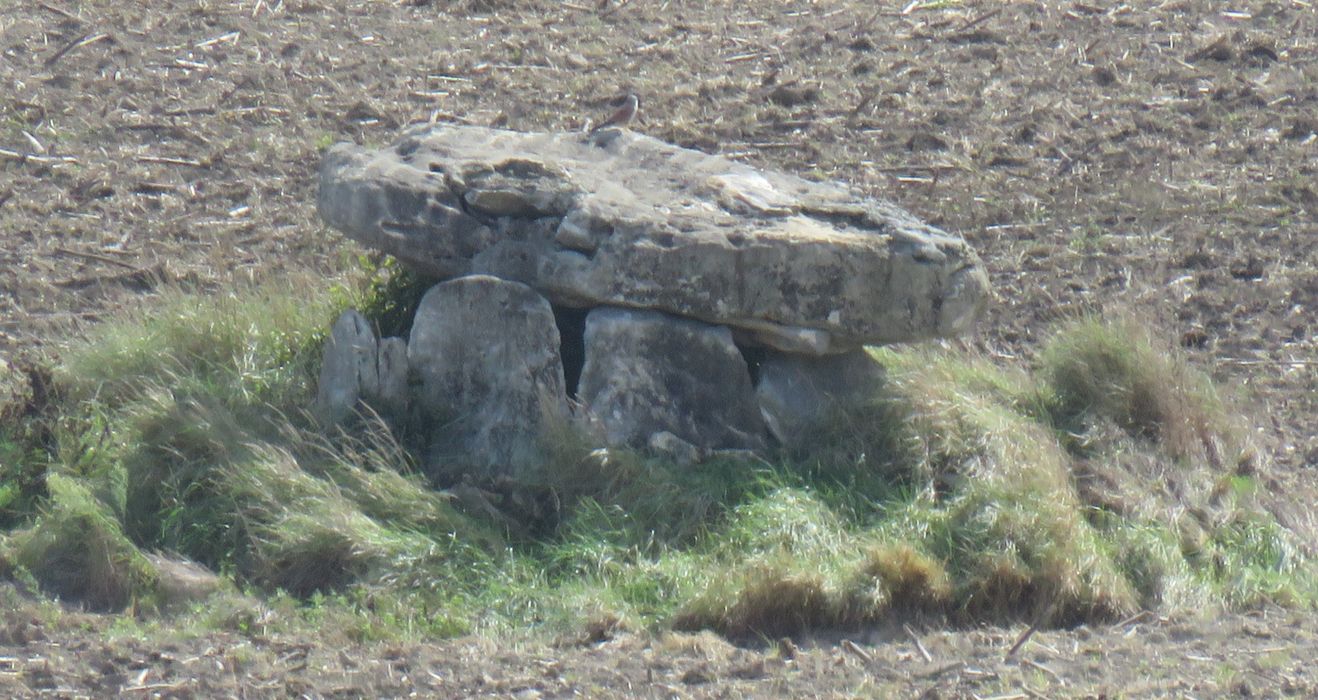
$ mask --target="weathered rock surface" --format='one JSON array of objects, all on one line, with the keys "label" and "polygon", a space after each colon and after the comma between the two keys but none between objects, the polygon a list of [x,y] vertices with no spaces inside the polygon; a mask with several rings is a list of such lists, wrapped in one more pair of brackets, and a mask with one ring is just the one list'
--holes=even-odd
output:
[{"label": "weathered rock surface", "polygon": [[653,453],[667,457],[677,464],[685,466],[695,465],[708,456],[708,451],[690,443],[668,431],[659,431],[650,435],[647,441],[647,447]]},{"label": "weathered rock surface", "polygon": [[346,422],[355,412],[363,397],[377,394],[379,389],[378,342],[368,320],[355,310],[347,310],[336,320],[324,350],[316,400],[313,412],[322,423],[336,425]]},{"label": "weathered rock surface", "polygon": [[757,410],[749,371],[727,328],[650,311],[597,308],[586,317],[585,358],[577,394],[607,445],[643,447],[657,440],[665,446],[685,442],[698,448],[755,449],[763,447],[763,424]]},{"label": "weathered rock surface", "polygon": [[986,302],[988,282],[979,260],[963,241],[926,225],[896,207],[837,185],[815,183],[675,146],[625,130],[606,129],[594,135],[522,133],[467,126],[443,126],[409,132],[392,147],[377,152],[346,143],[329,150],[321,167],[319,210],[326,221],[366,245],[386,251],[416,269],[445,278],[477,272],[523,282],[559,304],[581,307],[604,305],[652,309],[734,327],[741,338],[789,351],[828,355],[868,344],[910,341],[958,334],[968,329]]},{"label": "weathered rock surface", "polygon": [[381,414],[387,418],[400,419],[406,415],[409,401],[409,365],[407,353],[407,342],[400,338],[391,337],[379,340],[377,360],[378,388],[374,397],[368,398],[368,402]]},{"label": "weathered rock surface", "polygon": [[429,420],[443,425],[434,431],[425,469],[434,476],[447,477],[459,472],[486,477],[515,476],[520,470],[539,467],[543,464],[542,436],[567,420],[568,412],[563,370],[559,352],[560,341],[550,304],[528,286],[478,274],[439,284],[425,294],[416,313],[407,348],[408,363],[421,382],[413,401]]},{"label": "weathered rock surface", "polygon": [[883,381],[883,368],[862,349],[844,354],[825,357],[803,356],[769,351],[760,364],[756,393],[761,413],[769,430],[781,444],[791,447],[798,446],[807,441],[823,422],[876,396]]},{"label": "weathered rock surface", "polygon": [[183,608],[225,589],[225,580],[202,565],[177,555],[169,555],[147,552],[143,552],[156,574],[155,591],[161,603],[168,608]]},{"label": "weathered rock surface", "polygon": [[313,414],[325,425],[340,425],[348,421],[363,403],[387,418],[399,418],[405,414],[408,400],[408,371],[405,342],[398,338],[377,339],[368,320],[354,309],[341,314],[334,325],[324,351]]}]

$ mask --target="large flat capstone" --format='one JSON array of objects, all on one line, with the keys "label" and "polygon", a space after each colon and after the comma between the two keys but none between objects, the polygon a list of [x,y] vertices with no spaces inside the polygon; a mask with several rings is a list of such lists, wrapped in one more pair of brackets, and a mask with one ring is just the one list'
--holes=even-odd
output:
[{"label": "large flat capstone", "polygon": [[606,129],[594,134],[516,132],[469,126],[439,126],[409,131],[391,147],[377,151],[343,143],[330,148],[321,167],[319,209],[324,220],[363,244],[388,252],[409,266],[444,279],[476,273],[522,282],[558,304],[579,307],[603,305],[651,309],[732,327],[740,339],[792,352],[820,355],[847,351],[860,345],[912,341],[956,335],[968,330],[987,301],[988,281],[979,259],[963,240],[927,225],[890,203],[866,197],[852,189],[762,170],[624,130]]}]

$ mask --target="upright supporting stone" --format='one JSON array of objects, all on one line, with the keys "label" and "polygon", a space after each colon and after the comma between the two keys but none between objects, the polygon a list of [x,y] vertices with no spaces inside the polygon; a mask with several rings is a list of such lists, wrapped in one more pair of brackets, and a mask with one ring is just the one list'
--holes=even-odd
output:
[{"label": "upright supporting stone", "polygon": [[654,433],[667,432],[696,447],[720,449],[756,449],[762,447],[764,427],[756,407],[748,369],[727,328],[653,312],[602,307],[591,311],[586,320],[585,357],[578,393],[608,445],[648,446]]},{"label": "upright supporting stone", "polygon": [[378,390],[376,396],[367,396],[367,402],[386,418],[394,420],[402,419],[406,415],[409,402],[408,391],[409,368],[406,341],[396,337],[380,339],[378,347]]},{"label": "upright supporting stone", "polygon": [[417,310],[407,350],[408,363],[422,383],[412,400],[433,427],[426,467],[428,473],[443,481],[465,473],[481,478],[514,477],[544,465],[543,438],[547,430],[555,430],[566,423],[568,416],[563,368],[559,352],[560,339],[549,302],[525,285],[486,276],[468,276],[440,284],[425,294]]},{"label": "upright supporting stone", "polygon": [[377,392],[379,384],[377,361],[378,343],[369,321],[354,309],[341,314],[334,325],[324,351],[317,396],[313,411],[319,421],[327,425],[339,425],[348,421],[354,414],[362,398]]},{"label": "upright supporting stone", "polygon": [[768,351],[760,366],[756,392],[761,412],[770,431],[779,442],[789,447],[800,446],[817,429],[836,412],[855,407],[874,398],[882,383],[884,369],[862,349],[841,355],[814,357]]}]

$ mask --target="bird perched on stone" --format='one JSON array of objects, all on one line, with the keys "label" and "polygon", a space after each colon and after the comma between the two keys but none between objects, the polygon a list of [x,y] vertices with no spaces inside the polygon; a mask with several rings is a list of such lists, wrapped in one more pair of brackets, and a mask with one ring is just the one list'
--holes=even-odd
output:
[{"label": "bird perched on stone", "polygon": [[636,117],[639,107],[639,97],[633,93],[629,93],[623,100],[622,104],[610,117],[591,129],[591,134],[608,127],[626,127]]}]

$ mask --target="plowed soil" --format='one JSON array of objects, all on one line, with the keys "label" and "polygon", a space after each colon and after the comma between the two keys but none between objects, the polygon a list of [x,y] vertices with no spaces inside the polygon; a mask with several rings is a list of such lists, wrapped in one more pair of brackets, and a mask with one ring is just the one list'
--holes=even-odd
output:
[{"label": "plowed soil", "polygon": [[849,636],[737,647],[713,634],[624,635],[598,640],[503,646],[487,639],[465,639],[429,644],[363,646],[331,640],[261,634],[259,624],[249,635],[219,634],[200,639],[141,638],[105,632],[104,620],[66,618],[57,630],[32,619],[9,614],[0,635],[0,692],[7,697],[316,698],[465,697],[535,698],[874,698],[1207,697],[1314,697],[1318,692],[1318,670],[1313,663],[1318,642],[1318,617],[1270,609],[1206,622],[1184,623],[1146,615],[1108,628],[1034,632],[1013,652],[1027,628],[964,631],[876,630]]},{"label": "plowed soil", "polygon": [[[1028,361],[1051,321],[1085,311],[1135,309],[1235,394],[1257,419],[1266,486],[1275,491],[1297,532],[1318,533],[1318,9],[1309,0],[1173,0],[1127,4],[1068,2],[813,2],[573,1],[96,0],[12,0],[0,6],[0,364],[56,350],[60,339],[118,308],[146,304],[165,283],[221,292],[238,283],[331,272],[358,250],[319,223],[314,206],[319,151],[339,139],[383,146],[407,123],[454,121],[529,130],[570,130],[607,114],[607,100],[628,89],[642,96],[641,130],[672,142],[811,177],[846,181],[970,240],[985,261],[999,296],[970,345],[1005,361]],[[901,630],[802,643],[794,659],[775,647],[738,649],[710,637],[624,636],[597,644],[496,648],[482,640],[363,649],[320,640],[248,636],[149,642],[108,635],[110,620],[92,617],[50,628],[34,610],[6,611],[0,642],[0,690],[15,697],[136,696],[180,697],[385,696],[648,697],[875,696],[999,697],[1318,695],[1318,617],[1272,610],[1209,620],[1141,619],[1110,628],[1039,632],[1008,662],[1003,658],[1022,630],[921,631],[928,660]]]}]

